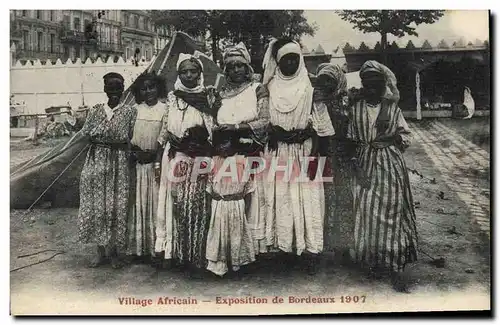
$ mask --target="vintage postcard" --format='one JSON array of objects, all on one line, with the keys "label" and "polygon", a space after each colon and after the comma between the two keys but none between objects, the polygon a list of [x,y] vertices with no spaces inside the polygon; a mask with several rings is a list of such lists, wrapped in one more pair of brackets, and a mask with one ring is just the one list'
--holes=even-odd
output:
[{"label": "vintage postcard", "polygon": [[270,315],[437,311],[491,311],[490,146],[491,76],[490,11],[474,10],[14,10],[10,10],[10,285],[11,315]]}]

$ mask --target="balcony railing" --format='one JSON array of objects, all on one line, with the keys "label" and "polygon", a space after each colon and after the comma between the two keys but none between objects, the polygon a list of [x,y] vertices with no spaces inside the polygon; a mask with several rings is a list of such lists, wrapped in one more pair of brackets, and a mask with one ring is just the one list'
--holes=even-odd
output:
[{"label": "balcony railing", "polygon": [[85,35],[83,32],[72,30],[63,29],[60,34],[62,43],[63,42],[78,43],[82,43],[86,42]]},{"label": "balcony railing", "polygon": [[121,43],[105,42],[97,42],[97,49],[101,51],[110,52],[114,52],[119,53],[123,52],[123,47]]}]

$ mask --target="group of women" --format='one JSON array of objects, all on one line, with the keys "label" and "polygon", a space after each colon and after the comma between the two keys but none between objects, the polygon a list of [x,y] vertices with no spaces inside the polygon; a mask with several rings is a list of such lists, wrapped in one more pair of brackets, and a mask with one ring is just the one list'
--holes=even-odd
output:
[{"label": "group of women", "polygon": [[[354,262],[376,272],[390,271],[396,290],[405,291],[407,287],[401,276],[406,264],[416,260],[416,237],[415,216],[407,172],[402,154],[409,144],[410,131],[397,105],[398,95],[394,74],[376,61],[367,61],[360,70],[363,88],[359,94],[348,95],[346,77],[339,67],[328,64],[319,66],[315,88],[311,83],[299,44],[289,39],[271,40],[264,58],[262,83],[255,81],[249,53],[242,43],[227,49],[223,57],[226,85],[220,92],[204,85],[204,66],[196,55],[180,54],[177,64],[178,77],[173,90],[166,94],[164,81],[156,74],[143,74],[134,84],[135,105],[129,106],[119,102],[124,90],[123,77],[115,73],[104,75],[104,90],[109,98],[107,104],[97,105],[89,112],[82,132],[89,137],[91,146],[81,175],[79,225],[80,237],[83,242],[96,244],[96,252],[90,266],[95,267],[109,262],[115,268],[123,267],[126,256],[148,256],[159,267],[180,266],[192,275],[209,274],[238,274],[240,268],[257,264],[259,257],[280,256],[295,263],[294,257],[300,256],[308,273],[316,272],[321,252],[332,249],[344,261]],[[328,163],[324,173],[333,176],[333,183],[318,182],[318,168],[308,168],[309,182],[287,182],[279,180],[277,174],[271,180],[255,177],[233,182],[198,172],[202,167],[196,157],[210,157],[218,167],[228,159],[235,159],[240,172],[249,157],[263,157],[272,160],[292,161],[296,166],[301,166],[304,157],[327,157]],[[172,176],[186,176],[179,182],[171,182]]]}]

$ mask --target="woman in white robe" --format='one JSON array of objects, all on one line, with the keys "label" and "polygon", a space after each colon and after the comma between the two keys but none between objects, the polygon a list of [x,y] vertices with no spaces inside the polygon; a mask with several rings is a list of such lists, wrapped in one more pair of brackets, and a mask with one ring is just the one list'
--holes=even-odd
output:
[{"label": "woman in white robe", "polygon": [[[273,171],[272,164],[269,172],[268,183],[266,187],[266,204],[267,210],[266,233],[267,245],[287,253],[294,253],[299,256],[306,252],[305,256],[306,266],[309,273],[315,273],[319,255],[323,249],[323,233],[325,210],[324,188],[321,179],[321,173],[316,174],[314,168],[306,168],[307,157],[317,157],[319,153],[317,144],[320,137],[332,136],[335,132],[326,109],[313,105],[313,91],[301,52],[300,44],[287,40],[271,41],[264,60],[264,84],[267,84],[270,96],[269,105],[271,129],[265,153],[268,161],[278,161],[278,165],[282,166],[286,163],[292,170],[293,175],[288,180]],[[302,170],[308,170],[307,177],[301,180],[297,175]]]},{"label": "woman in white robe", "polygon": [[[228,48],[224,54],[224,72],[226,76],[227,84],[221,92],[221,106],[217,114],[218,131],[233,133],[235,153],[248,157],[261,157],[264,147],[267,140],[267,131],[269,123],[269,114],[268,105],[269,95],[266,88],[261,84],[253,80],[253,70],[250,64],[251,60],[250,55],[244,44],[240,42],[238,45]],[[257,176],[256,189],[248,198],[246,203],[247,221],[252,233],[254,248],[256,254],[267,252],[265,237],[265,220],[264,189],[263,184]]]}]

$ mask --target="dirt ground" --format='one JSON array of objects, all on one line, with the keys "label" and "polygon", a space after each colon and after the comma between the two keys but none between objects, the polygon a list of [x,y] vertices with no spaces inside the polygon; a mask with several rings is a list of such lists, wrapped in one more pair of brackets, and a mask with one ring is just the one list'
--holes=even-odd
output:
[{"label": "dirt ground", "polygon": [[[418,143],[404,154],[409,168],[417,170],[423,177],[410,173],[416,209],[419,235],[419,260],[409,267],[413,283],[411,294],[394,293],[387,279],[375,280],[366,278],[365,274],[356,269],[342,266],[334,262],[330,254],[325,254],[322,268],[318,274],[311,277],[299,268],[286,269],[274,261],[259,264],[252,273],[243,275],[241,279],[216,279],[194,280],[177,271],[157,270],[145,264],[132,264],[121,270],[113,270],[107,266],[97,269],[86,268],[91,248],[81,246],[77,241],[77,209],[38,209],[27,213],[23,211],[11,211],[11,251],[10,266],[11,270],[51,257],[54,252],[45,252],[28,257],[18,257],[48,249],[65,252],[49,260],[11,273],[11,306],[13,314],[38,313],[76,313],[83,314],[104,312],[171,313],[175,311],[182,313],[182,309],[158,309],[146,308],[126,309],[118,303],[118,297],[190,296],[213,301],[215,296],[252,296],[259,297],[301,295],[326,296],[363,295],[374,304],[363,306],[337,306],[327,311],[340,311],[345,307],[351,310],[368,311],[385,306],[380,310],[422,310],[424,305],[431,309],[446,309],[444,304],[452,298],[459,300],[465,308],[481,303],[489,310],[490,278],[490,244],[487,238],[473,222],[470,214],[463,202],[440,180],[441,176]],[[436,267],[431,261],[441,257],[445,259],[444,267]],[[479,176],[477,181],[489,188],[489,180]],[[304,312],[304,307],[292,307],[291,312]],[[443,298],[441,304],[433,302],[429,297]],[[447,200],[437,198],[440,191],[445,193]],[[255,306],[248,304],[246,312],[251,313]],[[210,305],[212,313],[218,309],[218,305]],[[267,313],[261,306],[255,313]],[[484,127],[477,126],[478,132],[484,132]]]}]

